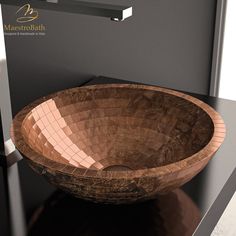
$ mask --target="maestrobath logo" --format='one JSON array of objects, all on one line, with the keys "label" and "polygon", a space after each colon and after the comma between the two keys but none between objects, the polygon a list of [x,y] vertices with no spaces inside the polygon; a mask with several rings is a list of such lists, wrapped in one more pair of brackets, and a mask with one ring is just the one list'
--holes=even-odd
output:
[{"label": "maestrobath logo", "polygon": [[4,24],[4,31],[5,35],[10,36],[44,36],[46,32],[46,28],[44,24],[37,24],[40,20],[40,18],[38,10],[34,9],[30,4],[26,4],[17,9],[17,10],[14,15],[14,19],[15,23],[11,24]]},{"label": "maestrobath logo", "polygon": [[16,11],[16,15],[17,15],[16,21],[19,23],[24,23],[29,22],[35,20],[39,17],[38,11],[33,9],[34,8],[31,8],[30,4],[25,4]]}]

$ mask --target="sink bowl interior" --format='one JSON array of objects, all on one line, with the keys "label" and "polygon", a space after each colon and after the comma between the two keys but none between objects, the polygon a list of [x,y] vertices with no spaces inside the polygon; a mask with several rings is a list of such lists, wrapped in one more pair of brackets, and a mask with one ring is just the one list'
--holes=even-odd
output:
[{"label": "sink bowl interior", "polygon": [[161,89],[157,90],[149,90],[138,87],[129,86],[125,87],[114,86],[92,87],[77,88],[63,91],[45,98],[29,111],[22,123],[21,129],[25,142],[38,153],[54,161],[82,168],[111,171],[136,170],[162,166],[182,160],[196,153],[208,144],[213,135],[214,125],[209,115],[200,107],[187,99],[165,91]]}]

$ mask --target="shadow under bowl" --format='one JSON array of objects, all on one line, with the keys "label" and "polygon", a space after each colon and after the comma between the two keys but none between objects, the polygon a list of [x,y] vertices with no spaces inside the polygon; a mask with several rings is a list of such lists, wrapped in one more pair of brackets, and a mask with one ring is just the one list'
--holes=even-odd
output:
[{"label": "shadow under bowl", "polygon": [[225,128],[223,120],[215,110],[203,102],[191,96],[172,90],[152,86],[128,84],[107,84],[80,87],[64,90],[42,98],[32,103],[19,112],[14,119],[11,130],[11,138],[18,149],[26,158],[33,169],[38,173],[44,175],[49,182],[66,191],[78,197],[96,202],[111,203],[115,204],[128,203],[154,198],[157,194],[167,192],[179,187],[190,180],[205,166],[224,140]]}]

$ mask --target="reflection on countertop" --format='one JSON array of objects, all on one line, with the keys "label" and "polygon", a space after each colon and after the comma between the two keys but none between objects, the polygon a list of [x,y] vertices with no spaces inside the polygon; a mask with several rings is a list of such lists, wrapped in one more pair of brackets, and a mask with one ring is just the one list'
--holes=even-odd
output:
[{"label": "reflection on countertop", "polygon": [[29,236],[69,235],[72,236],[106,236],[110,235],[115,236],[126,235],[155,236],[159,235],[164,236],[187,236],[192,235],[200,220],[200,211],[188,195],[179,188],[165,195],[160,195],[154,200],[142,203],[129,205],[106,205],[96,204],[77,199],[61,191],[57,191],[40,207],[36,210],[31,219],[29,225]]}]

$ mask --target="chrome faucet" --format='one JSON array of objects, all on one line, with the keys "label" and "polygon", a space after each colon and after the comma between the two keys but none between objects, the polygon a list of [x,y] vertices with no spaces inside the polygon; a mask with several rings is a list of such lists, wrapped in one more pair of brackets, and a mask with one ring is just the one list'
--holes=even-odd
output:
[{"label": "chrome faucet", "polygon": [[[87,2],[75,0],[28,0],[27,3],[32,5],[32,7],[42,9],[73,13],[89,15],[94,16],[98,16],[105,17],[109,18],[114,21],[122,21],[126,19],[131,16],[132,16],[132,7],[130,6],[125,6],[106,4],[103,3]],[[20,6],[25,4],[23,3],[22,5],[22,1],[16,0],[0,0],[1,5],[2,4]]]}]

